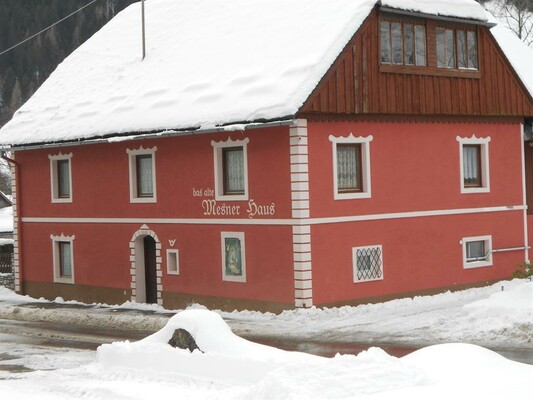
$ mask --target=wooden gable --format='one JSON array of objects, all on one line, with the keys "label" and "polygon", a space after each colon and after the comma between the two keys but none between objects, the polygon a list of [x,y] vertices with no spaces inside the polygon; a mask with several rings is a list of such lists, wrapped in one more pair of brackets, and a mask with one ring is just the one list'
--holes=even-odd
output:
[{"label": "wooden gable", "polygon": [[380,63],[380,18],[386,17],[376,7],[347,45],[299,111],[298,116],[309,118],[314,115],[323,114],[349,115],[354,114],[393,115],[487,116],[520,117],[533,115],[533,99],[517,75],[487,27],[483,25],[466,25],[477,32],[479,70],[469,70],[437,68],[435,28],[443,23],[435,20],[422,20],[426,27],[427,66],[409,67]]}]

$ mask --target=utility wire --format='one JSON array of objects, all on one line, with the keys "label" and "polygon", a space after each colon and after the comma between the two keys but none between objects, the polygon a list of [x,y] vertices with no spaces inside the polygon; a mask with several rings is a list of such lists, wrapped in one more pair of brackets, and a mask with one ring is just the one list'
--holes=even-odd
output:
[{"label": "utility wire", "polygon": [[0,56],[10,51],[23,44],[41,34],[51,28],[55,26],[74,15],[96,2],[97,0],[92,0],[92,1],[75,11],[70,14],[47,27],[35,34],[29,37],[18,43],[7,49],[0,52]]}]

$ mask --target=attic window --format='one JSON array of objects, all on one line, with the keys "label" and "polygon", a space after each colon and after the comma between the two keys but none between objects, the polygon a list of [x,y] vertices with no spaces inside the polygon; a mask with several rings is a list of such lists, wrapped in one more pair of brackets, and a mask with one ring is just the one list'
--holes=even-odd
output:
[{"label": "attic window", "polygon": [[386,64],[417,66],[424,66],[427,64],[426,49],[426,31],[424,25],[404,21],[402,22],[382,20],[380,24],[380,41],[381,63]]},{"label": "attic window", "polygon": [[476,32],[472,30],[457,29],[453,29],[441,27],[436,27],[436,34],[437,67],[442,68],[469,69],[478,70],[478,62],[477,39]]}]

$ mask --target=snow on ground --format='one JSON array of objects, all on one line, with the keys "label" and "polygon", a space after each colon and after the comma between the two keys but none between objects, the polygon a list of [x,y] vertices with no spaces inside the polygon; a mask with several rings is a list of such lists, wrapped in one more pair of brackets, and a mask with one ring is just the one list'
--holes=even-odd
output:
[{"label": "snow on ground", "polygon": [[[411,345],[428,345],[437,343],[458,342],[474,343],[488,347],[512,348],[533,347],[533,282],[521,280],[501,282],[490,286],[429,296],[400,299],[378,304],[369,304],[352,307],[302,309],[286,311],[278,315],[251,311],[218,312],[236,333],[253,337],[276,338],[280,337],[330,342]],[[7,289],[0,287],[0,318],[27,321],[46,321],[50,323],[64,323],[75,325],[154,331],[161,329],[177,310],[170,311],[156,305],[144,305],[128,302],[120,306],[109,306],[100,304],[88,306],[78,302],[65,302],[61,299],[54,303],[18,295]],[[30,307],[24,304],[38,302]],[[192,308],[203,308],[198,304]]]},{"label": "snow on ground", "polygon": [[[195,309],[181,312],[171,318],[162,330],[138,342],[120,342],[100,346],[93,360],[87,358],[88,352],[64,352],[61,358],[66,363],[59,369],[14,373],[0,373],[0,392],[4,398],[29,400],[66,399],[142,399],[147,398],[230,399],[242,400],[301,399],[464,399],[469,398],[526,400],[531,396],[529,381],[533,375],[533,366],[510,361],[487,349],[470,344],[446,344],[427,347],[402,358],[392,357],[382,350],[374,347],[357,355],[337,355],[332,359],[281,350],[249,342],[234,335],[219,315],[211,311]],[[200,350],[192,351],[173,348],[167,342],[177,328],[187,329],[194,337]],[[58,368],[53,362],[40,360],[44,367]],[[478,304],[474,307],[492,307],[494,304]],[[530,289],[518,288],[530,294]]]}]

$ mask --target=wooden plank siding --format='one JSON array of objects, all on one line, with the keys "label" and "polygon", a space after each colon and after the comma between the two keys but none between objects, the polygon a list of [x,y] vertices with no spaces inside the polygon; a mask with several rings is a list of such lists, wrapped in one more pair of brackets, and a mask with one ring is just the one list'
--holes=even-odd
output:
[{"label": "wooden plank siding", "polygon": [[372,114],[376,115],[391,114],[398,115],[489,116],[512,117],[533,116],[533,100],[521,82],[487,27],[481,26],[476,27],[478,36],[478,53],[479,71],[436,68],[436,47],[435,28],[440,22],[430,20],[426,21],[426,36],[428,67],[408,67],[387,64],[380,66],[379,41],[379,10],[375,9],[347,45],[304,104],[297,114],[303,117],[319,114]]}]

